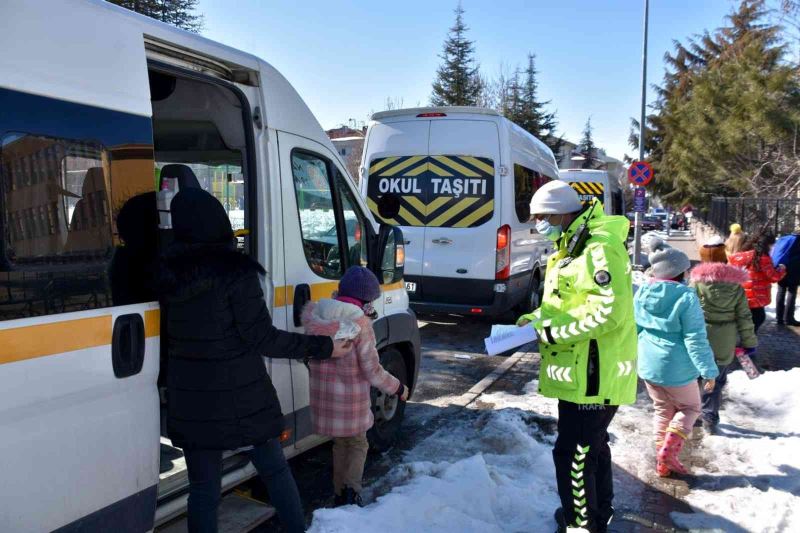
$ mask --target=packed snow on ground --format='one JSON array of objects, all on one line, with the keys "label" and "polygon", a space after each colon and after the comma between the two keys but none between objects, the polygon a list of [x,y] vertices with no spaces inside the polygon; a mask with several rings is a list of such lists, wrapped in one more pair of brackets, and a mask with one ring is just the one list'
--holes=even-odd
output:
[{"label": "packed snow on ground", "polygon": [[532,409],[540,404],[541,398],[533,394],[535,383],[527,396],[489,395],[482,397],[480,401],[496,403],[493,410],[469,410],[455,423],[446,425],[407,453],[404,462],[396,467],[378,484],[394,488],[364,509],[353,507],[319,510],[315,513],[311,533],[340,533],[356,531],[390,533],[429,532],[488,533],[538,531],[543,524],[556,525],[551,516],[558,506],[551,454],[553,435],[544,433],[539,427],[539,421],[554,422]]},{"label": "packed snow on ground", "polygon": [[673,514],[673,519],[680,527],[714,529],[721,531],[735,531],[729,524],[734,523],[741,527],[740,531],[767,532],[800,531],[800,386],[800,368],[789,371],[768,372],[751,382],[742,371],[735,372],[730,376],[727,388],[728,397],[722,411],[719,435],[703,436],[700,451],[708,463],[694,472],[696,477],[687,500],[693,507],[705,512],[687,515]]},{"label": "packed snow on ground", "polygon": [[[537,395],[537,381],[530,382],[522,395],[497,393],[480,396],[478,405],[448,423],[405,455],[404,460],[365,492],[368,501],[373,494],[383,494],[365,508],[349,507],[316,511],[311,533],[340,533],[354,531],[390,533],[427,532],[535,532],[555,529],[552,513],[559,506],[551,454],[557,402]],[[787,372],[769,372],[751,382],[741,370],[730,374],[725,404],[721,414],[720,436],[703,436],[694,454],[701,456],[705,465],[694,469],[687,501],[696,512],[691,514],[672,513],[676,525],[694,531],[800,531],[800,386],[800,368]],[[644,391],[633,406],[621,407],[609,431],[615,466],[615,502],[620,515],[637,509],[645,483],[653,483],[655,447],[652,432],[652,404]]]}]

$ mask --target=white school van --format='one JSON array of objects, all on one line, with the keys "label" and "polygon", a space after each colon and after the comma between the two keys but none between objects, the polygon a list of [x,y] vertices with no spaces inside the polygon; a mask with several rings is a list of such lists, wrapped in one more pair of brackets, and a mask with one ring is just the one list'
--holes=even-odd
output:
[{"label": "white school van", "polygon": [[[188,187],[200,187],[214,194],[225,206],[238,233],[240,250],[255,257],[267,270],[264,290],[276,326],[299,332],[299,312],[307,301],[330,296],[348,265],[368,265],[383,279],[383,297],[374,305],[382,317],[374,324],[384,365],[413,389],[419,367],[419,332],[404,289],[402,232],[375,222],[321,127],[292,86],[271,66],[260,59],[103,2],[83,0],[5,0],[0,3],[0,48],[0,187],[0,511],[0,531],[7,532],[142,532],[184,511],[188,484],[182,453],[162,434],[160,420],[165,405],[158,388],[166,338],[159,306],[141,278],[154,273],[132,266],[116,220],[121,209],[136,205],[153,214],[157,188],[166,188],[162,195]],[[293,456],[324,441],[311,432],[307,368],[299,361],[264,360],[278,393],[289,430],[283,436],[286,455]],[[375,396],[373,443],[379,447],[390,445],[404,412],[396,397]],[[150,238],[150,250],[161,248],[171,232],[144,215],[138,224],[128,224],[128,244]],[[256,474],[246,458],[233,452],[225,454],[223,486],[226,490]]]},{"label": "white school van", "polygon": [[570,184],[576,191],[584,204],[590,202],[592,198],[596,198],[603,204],[605,215],[626,215],[623,191],[616,179],[612,179],[606,171],[602,170],[578,169],[560,170],[560,179]]},{"label": "white school van", "polygon": [[467,107],[447,107],[397,110],[375,113],[369,125],[364,148],[361,192],[375,215],[380,218],[378,204],[392,198],[400,207],[397,216],[381,218],[385,222],[401,226],[406,240],[406,285],[413,308],[420,312],[484,315],[498,315],[512,309],[527,311],[538,307],[546,259],[554,245],[535,232],[528,207],[534,192],[547,181],[558,178],[558,171],[552,151],[543,143],[493,110]]}]

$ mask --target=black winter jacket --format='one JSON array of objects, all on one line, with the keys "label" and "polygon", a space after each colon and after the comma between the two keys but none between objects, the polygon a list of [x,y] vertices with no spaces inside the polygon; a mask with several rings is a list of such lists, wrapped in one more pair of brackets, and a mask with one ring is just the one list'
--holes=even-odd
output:
[{"label": "black winter jacket", "polygon": [[266,370],[264,357],[329,359],[333,347],[331,339],[285,332],[274,327],[267,309],[259,278],[264,271],[257,263],[227,246],[195,244],[174,247],[167,264],[173,279],[167,280],[167,326],[169,342],[168,391],[168,433],[174,444],[181,448],[230,450],[261,443],[279,436],[284,428],[283,416],[275,389]]}]

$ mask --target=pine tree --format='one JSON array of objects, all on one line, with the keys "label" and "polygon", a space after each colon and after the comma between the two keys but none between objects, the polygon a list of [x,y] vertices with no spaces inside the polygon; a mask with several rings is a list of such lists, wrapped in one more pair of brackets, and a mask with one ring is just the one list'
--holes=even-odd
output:
[{"label": "pine tree", "polygon": [[[656,172],[655,191],[668,202],[677,205],[688,202],[701,206],[707,205],[713,195],[785,196],[795,194],[800,186],[797,125],[800,121],[800,85],[795,67],[784,60],[785,49],[778,27],[766,22],[769,13],[763,0],[744,0],[728,18],[728,24],[712,33],[706,32],[686,44],[675,43],[675,52],[666,57],[668,69],[658,93],[658,98],[647,121],[646,150]],[[630,140],[639,141],[635,129]]]},{"label": "pine tree", "polygon": [[543,102],[538,99],[538,84],[536,76],[538,72],[535,67],[535,54],[528,53],[528,66],[525,71],[525,81],[519,89],[519,105],[513,121],[530,133],[540,139],[548,145],[554,153],[559,154],[564,139],[556,137],[557,120],[555,112],[549,112],[544,109],[550,102]]},{"label": "pine tree", "polygon": [[597,160],[597,149],[594,143],[592,135],[593,131],[591,124],[591,116],[587,120],[583,133],[583,137],[580,144],[580,153],[584,159],[581,168],[586,169],[593,169]]},{"label": "pine tree", "polygon": [[444,44],[442,53],[440,57],[444,62],[437,70],[437,76],[432,85],[431,104],[435,106],[477,106],[482,99],[484,84],[479,72],[479,68],[474,59],[474,42],[467,39],[466,34],[468,29],[463,20],[464,11],[460,3],[455,11],[456,20]]},{"label": "pine tree", "polygon": [[155,19],[198,34],[203,28],[203,16],[195,13],[198,0],[107,0],[112,3]]}]

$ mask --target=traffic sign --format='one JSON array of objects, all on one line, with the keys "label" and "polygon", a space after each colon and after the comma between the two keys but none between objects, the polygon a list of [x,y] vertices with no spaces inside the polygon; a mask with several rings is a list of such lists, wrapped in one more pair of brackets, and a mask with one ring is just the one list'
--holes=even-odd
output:
[{"label": "traffic sign", "polygon": [[629,182],[636,186],[646,186],[651,182],[654,176],[653,170],[650,164],[644,161],[633,161],[628,170]]},{"label": "traffic sign", "polygon": [[634,212],[643,213],[647,211],[647,202],[646,198],[645,189],[641,187],[636,187],[634,190],[634,200],[633,204],[634,208]]}]

